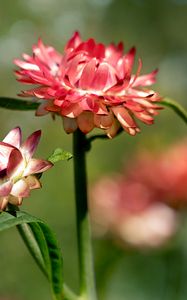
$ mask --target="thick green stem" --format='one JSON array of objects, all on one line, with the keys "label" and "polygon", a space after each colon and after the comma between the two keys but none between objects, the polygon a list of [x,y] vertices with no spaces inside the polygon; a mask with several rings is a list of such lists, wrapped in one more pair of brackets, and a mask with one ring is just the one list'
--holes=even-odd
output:
[{"label": "thick green stem", "polygon": [[78,250],[79,267],[80,275],[80,291],[81,299],[96,300],[95,282],[93,266],[93,260],[91,240],[90,226],[88,209],[87,198],[87,187],[86,164],[85,158],[86,150],[86,138],[84,134],[79,130],[74,133],[73,140],[74,169],[75,187],[76,213],[77,221],[77,228]]}]

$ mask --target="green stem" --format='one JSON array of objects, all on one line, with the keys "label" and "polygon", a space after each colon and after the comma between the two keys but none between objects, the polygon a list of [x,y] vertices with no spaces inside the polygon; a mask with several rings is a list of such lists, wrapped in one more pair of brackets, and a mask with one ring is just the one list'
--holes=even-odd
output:
[{"label": "green stem", "polygon": [[80,277],[80,291],[81,299],[96,300],[95,280],[94,276],[92,251],[91,238],[89,217],[87,199],[87,187],[86,164],[85,158],[86,148],[86,143],[87,143],[85,135],[78,129],[73,136],[73,145],[74,167],[75,193],[76,206],[77,228],[78,250],[79,267]]},{"label": "green stem", "polygon": [[187,122],[187,112],[185,108],[177,102],[174,100],[170,98],[166,97],[165,99],[164,97],[162,101],[160,101],[160,104],[164,106],[169,107],[172,109],[173,109],[173,111],[177,113],[179,117],[181,117],[186,124]]}]

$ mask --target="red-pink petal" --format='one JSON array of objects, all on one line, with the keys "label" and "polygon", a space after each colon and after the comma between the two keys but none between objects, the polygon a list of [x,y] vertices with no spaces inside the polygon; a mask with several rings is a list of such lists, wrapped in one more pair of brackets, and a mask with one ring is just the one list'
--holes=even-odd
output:
[{"label": "red-pink petal", "polygon": [[152,72],[148,74],[137,77],[133,84],[133,87],[141,86],[145,86],[152,85],[154,82],[155,84],[156,78],[156,74],[158,73],[158,69],[157,69]]},{"label": "red-pink petal", "polygon": [[30,159],[24,171],[23,176],[26,176],[38,173],[41,173],[47,170],[53,166],[54,165],[50,162],[45,160],[40,159],[36,159],[32,158],[34,159]]},{"label": "red-pink petal", "polygon": [[95,75],[96,62],[96,58],[92,58],[94,59],[91,59],[87,64],[86,63],[84,68],[82,74],[79,81],[79,87],[83,89],[87,89],[91,87],[91,84]]},{"label": "red-pink petal", "polygon": [[93,113],[89,112],[84,112],[78,116],[77,119],[77,123],[79,128],[82,132],[86,134],[87,133],[91,131],[94,127]]},{"label": "red-pink petal", "polygon": [[63,117],[63,125],[65,132],[69,134],[70,133],[74,133],[72,132],[76,131],[77,127],[77,123],[76,119],[65,117]]},{"label": "red-pink petal", "polygon": [[118,120],[114,120],[114,121],[111,127],[105,131],[108,137],[111,139],[116,136],[116,135],[118,132],[120,128],[120,122],[119,124]]},{"label": "red-pink petal", "polygon": [[49,113],[50,112],[46,110],[46,107],[49,105],[47,104],[49,103],[45,102],[41,104],[40,104],[36,111],[35,115],[37,116],[41,116],[45,115]]},{"label": "red-pink petal", "polygon": [[[137,125],[134,120],[130,115],[126,109],[124,107],[120,106],[115,106],[117,107],[112,107],[112,110],[120,123],[123,128],[131,135],[135,135],[137,131],[138,126]],[[139,132],[139,129],[138,130]]]},{"label": "red-pink petal", "polygon": [[106,88],[107,80],[108,82],[109,72],[109,66],[105,63],[101,63],[95,73],[95,74],[91,87],[94,90],[98,90],[98,91],[102,90],[101,91]]},{"label": "red-pink petal", "polygon": [[16,127],[10,131],[5,137],[3,140],[3,142],[7,143],[17,148],[19,148],[21,143],[22,135],[21,136],[21,131],[20,127]]},{"label": "red-pink petal", "polygon": [[62,107],[61,112],[62,116],[71,117],[69,118],[74,118],[81,114],[83,110],[79,103],[74,103],[66,107]]},{"label": "red-pink petal", "polygon": [[18,60],[20,59],[15,59],[14,62],[17,66],[23,69],[33,71],[38,71],[40,70],[38,66],[35,64],[28,63],[24,61]]},{"label": "red-pink petal", "polygon": [[36,149],[40,139],[41,135],[41,130],[37,130],[39,131],[36,131],[30,135],[22,145],[21,148],[21,150],[24,156],[27,161],[32,157]]},{"label": "red-pink petal", "polygon": [[78,31],[76,31],[70,39],[66,45],[65,50],[69,48],[74,48],[78,47],[78,46],[81,42],[81,40],[80,35]]},{"label": "red-pink petal", "polygon": [[96,127],[103,129],[107,129],[111,127],[113,122],[114,122],[114,118],[112,114],[111,113],[108,115],[99,115],[95,114],[94,117],[94,123]]}]

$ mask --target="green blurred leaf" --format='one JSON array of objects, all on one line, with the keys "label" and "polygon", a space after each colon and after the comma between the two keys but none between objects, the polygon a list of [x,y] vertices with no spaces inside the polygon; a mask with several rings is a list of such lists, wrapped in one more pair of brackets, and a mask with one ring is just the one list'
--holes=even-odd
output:
[{"label": "green blurred leaf", "polygon": [[59,161],[68,160],[72,158],[74,156],[71,153],[66,151],[59,148],[58,147],[48,159],[48,161],[53,162],[51,163],[55,163]]},{"label": "green blurred leaf", "polygon": [[0,107],[7,109],[14,110],[23,110],[21,111],[30,110],[36,110],[38,107],[39,105],[40,104],[35,102],[23,100],[21,99],[17,99],[5,97],[0,97]]},{"label": "green blurred leaf", "polygon": [[187,110],[184,108],[178,103],[174,100],[169,98],[164,98],[161,102],[160,100],[160,104],[164,106],[170,107],[172,109],[183,119],[186,124],[187,122]]},{"label": "green blurred leaf", "polygon": [[[53,295],[55,300],[62,300],[62,259],[60,250],[55,236],[51,230],[46,223],[39,219],[24,212],[18,211],[12,211],[10,212],[2,212],[0,215],[0,231],[16,226],[20,227],[24,235],[24,240],[32,255],[35,256],[36,253],[38,258],[34,257],[40,261],[41,265],[40,267],[43,268],[51,284]],[[29,234],[33,233],[31,238],[25,230],[29,230],[24,227],[27,223],[31,231]],[[33,237],[35,243],[33,243]],[[41,259],[42,256],[43,262]]]}]

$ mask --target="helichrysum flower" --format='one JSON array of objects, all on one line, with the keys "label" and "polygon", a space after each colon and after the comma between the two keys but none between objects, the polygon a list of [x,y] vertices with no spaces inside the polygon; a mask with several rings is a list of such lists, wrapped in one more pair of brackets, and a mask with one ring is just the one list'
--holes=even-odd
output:
[{"label": "helichrysum flower", "polygon": [[168,206],[167,204],[160,201],[161,199],[156,196],[154,189],[140,182],[131,180],[122,175],[109,178],[103,178],[93,187],[90,200],[90,208],[93,227],[97,235],[110,235],[117,240],[123,245],[130,245],[134,247],[145,247],[152,248],[161,246],[167,242],[176,232],[178,225],[178,215],[176,211]]},{"label": "helichrysum flower", "polygon": [[71,39],[67,42],[63,54],[56,51],[53,47],[44,45],[41,39],[33,47],[33,56],[23,54],[24,60],[15,59],[15,63],[20,69],[16,71],[17,78],[20,82],[37,86],[30,90],[24,91],[21,95],[28,97],[33,96],[42,100],[40,105],[36,112],[38,116],[51,112],[62,116],[64,128],[67,133],[73,132],[78,128],[86,134],[96,127],[104,130],[109,137],[114,137],[121,127],[132,136],[141,131],[135,121],[135,117],[147,124],[153,124],[153,116],[157,114],[159,107],[156,102],[161,99],[157,93],[147,87],[154,83],[157,70],[145,75],[140,75],[142,64],[141,60],[139,59],[137,71],[134,75],[132,72],[136,51],[134,47],[126,54],[123,53],[123,43],[116,45],[112,44],[105,46],[101,43],[96,43],[94,39],[90,39],[86,41],[82,41],[78,32],[75,32]]},{"label": "helichrysum flower", "polygon": [[42,173],[52,167],[52,163],[48,161],[42,159],[38,159],[32,158],[40,139],[41,134],[40,130],[35,132],[28,137],[24,143],[21,142],[22,138],[21,130],[18,126],[9,132],[0,144],[0,210],[4,210],[9,203],[16,205],[21,205],[22,199],[29,196],[30,190],[40,188],[41,184],[39,180],[34,174]]}]

